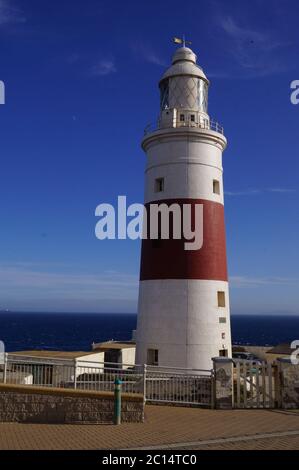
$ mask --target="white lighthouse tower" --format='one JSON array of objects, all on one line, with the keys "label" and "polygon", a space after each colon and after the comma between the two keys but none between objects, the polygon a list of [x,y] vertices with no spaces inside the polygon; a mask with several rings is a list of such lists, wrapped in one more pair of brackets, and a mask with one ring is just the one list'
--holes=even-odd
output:
[{"label": "white lighthouse tower", "polygon": [[222,153],[227,144],[222,127],[210,119],[208,112],[208,93],[209,81],[201,68],[196,63],[197,58],[194,52],[184,45],[175,51],[171,65],[162,76],[159,85],[161,96],[159,121],[156,129],[146,133],[141,145],[147,156],[145,176],[145,203],[147,208],[151,203],[178,204],[203,205],[203,246],[197,250],[186,250],[183,239],[156,240],[144,239],[142,245],[138,313],[136,363],[185,368],[208,369],[212,367],[211,358],[217,356],[231,356],[231,345],[229,295],[227,271],[224,214]]}]

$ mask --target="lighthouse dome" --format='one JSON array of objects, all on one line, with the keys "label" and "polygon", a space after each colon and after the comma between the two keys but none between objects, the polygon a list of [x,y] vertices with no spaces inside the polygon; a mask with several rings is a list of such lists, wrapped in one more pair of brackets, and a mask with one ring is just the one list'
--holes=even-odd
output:
[{"label": "lighthouse dome", "polygon": [[206,82],[209,83],[207,78],[201,67],[196,64],[197,57],[195,53],[191,49],[187,47],[181,47],[176,50],[173,56],[172,60],[172,64],[165,72],[162,77],[160,81],[161,82],[166,79],[171,77],[183,75],[187,75],[197,77],[202,79]]},{"label": "lighthouse dome", "polygon": [[173,64],[179,61],[183,60],[185,61],[186,60],[196,63],[197,57],[196,55],[190,48],[186,47],[181,47],[176,50],[172,58],[172,62]]}]

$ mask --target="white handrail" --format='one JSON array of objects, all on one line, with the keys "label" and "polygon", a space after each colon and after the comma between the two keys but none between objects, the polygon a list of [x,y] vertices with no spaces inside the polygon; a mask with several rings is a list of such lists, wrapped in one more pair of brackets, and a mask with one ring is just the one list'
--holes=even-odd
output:
[{"label": "white handrail", "polygon": [[176,118],[173,122],[173,126],[167,125],[163,125],[159,118],[157,125],[150,124],[145,127],[144,132],[145,136],[153,132],[158,131],[164,129],[171,129],[188,128],[197,129],[210,130],[214,131],[223,135],[224,134],[224,130],[223,126],[216,121],[212,119],[203,121],[193,121],[189,120],[185,121],[180,121]]}]

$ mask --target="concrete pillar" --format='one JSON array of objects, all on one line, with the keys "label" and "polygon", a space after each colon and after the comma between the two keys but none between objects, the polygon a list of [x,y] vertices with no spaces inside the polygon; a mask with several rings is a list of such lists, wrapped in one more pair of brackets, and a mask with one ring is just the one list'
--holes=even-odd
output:
[{"label": "concrete pillar", "polygon": [[214,381],[214,401],[216,409],[232,409],[234,401],[233,378],[233,362],[231,358],[223,357],[213,357]]},{"label": "concrete pillar", "polygon": [[290,358],[280,358],[277,360],[280,382],[280,395],[281,407],[285,409],[290,409],[299,408],[299,364],[296,365],[292,363]]}]

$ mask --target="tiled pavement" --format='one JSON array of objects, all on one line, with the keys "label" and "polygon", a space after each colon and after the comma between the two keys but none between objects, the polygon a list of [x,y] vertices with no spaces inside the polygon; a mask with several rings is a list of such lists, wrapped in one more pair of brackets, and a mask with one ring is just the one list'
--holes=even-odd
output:
[{"label": "tiled pavement", "polygon": [[267,410],[241,410],[227,411],[159,406],[146,406],[146,422],[142,424],[124,424],[120,426],[106,425],[57,425],[0,423],[0,449],[92,449],[149,448],[147,447],[184,449],[299,449],[299,411]]},{"label": "tiled pavement", "polygon": [[[299,434],[298,436],[288,437],[277,437],[264,439],[250,440],[237,443],[230,443],[214,444],[203,446],[196,446],[192,447],[192,450],[299,450]],[[191,448],[187,446],[186,450],[190,450]]]}]

